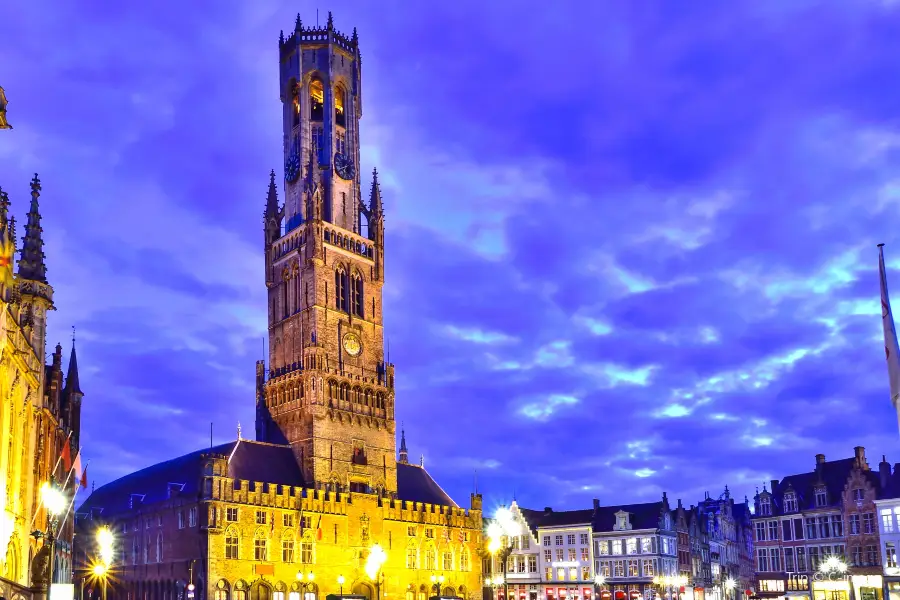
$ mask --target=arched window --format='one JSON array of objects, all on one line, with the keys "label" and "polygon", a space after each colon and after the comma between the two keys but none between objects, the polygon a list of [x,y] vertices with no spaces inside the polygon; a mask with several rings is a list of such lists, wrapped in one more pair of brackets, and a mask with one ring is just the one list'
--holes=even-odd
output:
[{"label": "arched window", "polygon": [[156,543],[155,562],[161,563],[163,558],[163,542],[162,533],[157,533]]},{"label": "arched window", "polygon": [[324,114],[324,89],[321,80],[315,78],[310,81],[310,119],[313,121],[322,121]]},{"label": "arched window", "polygon": [[417,569],[418,563],[418,550],[414,543],[410,541],[410,544],[407,549],[407,569]]},{"label": "arched window", "polygon": [[346,95],[343,87],[339,85],[335,89],[334,95],[335,101],[335,122],[337,126],[346,127],[345,106]]},{"label": "arched window", "polygon": [[424,570],[436,570],[436,552],[434,546],[430,546],[426,549],[425,556],[425,561]]},{"label": "arched window", "polygon": [[451,551],[445,550],[442,556],[442,570],[449,571],[453,570],[453,556]]},{"label": "arched window", "polygon": [[348,278],[346,272],[342,269],[335,270],[335,303],[337,309],[348,313],[348,298],[349,292],[348,287]]},{"label": "arched window", "polygon": [[219,580],[216,585],[216,588],[214,596],[214,600],[228,600],[228,596],[229,586],[227,581],[223,580]]},{"label": "arched window", "polygon": [[268,541],[265,529],[263,528],[258,528],[254,537],[254,558],[256,561],[265,562],[268,560]]},{"label": "arched window", "polygon": [[225,555],[226,559],[231,559],[235,560],[239,559],[239,534],[237,529],[233,526],[227,529],[225,535]]},{"label": "arched window", "polygon": [[292,100],[292,126],[295,127],[299,126],[300,122],[300,113],[301,105],[300,107],[299,87],[294,79],[291,80]]},{"label": "arched window", "polygon": [[242,580],[240,580],[235,583],[234,592],[232,596],[232,600],[247,600],[247,584]]},{"label": "arched window", "polygon": [[354,273],[351,281],[350,290],[350,305],[352,309],[352,313],[357,316],[363,317],[363,305],[364,301],[363,290],[363,283],[362,278],[358,273]]},{"label": "arched window", "polygon": [[308,565],[314,563],[314,545],[311,537],[302,540],[300,546],[300,563]]}]

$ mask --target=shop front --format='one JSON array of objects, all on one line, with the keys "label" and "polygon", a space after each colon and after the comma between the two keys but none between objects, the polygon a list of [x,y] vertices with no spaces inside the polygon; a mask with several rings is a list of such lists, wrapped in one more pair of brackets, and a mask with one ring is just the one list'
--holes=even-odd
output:
[{"label": "shop front", "polygon": [[896,567],[886,567],[884,570],[884,586],[885,600],[900,600],[900,568]]},{"label": "shop front", "polygon": [[787,572],[785,595],[788,600],[801,600],[811,598],[810,578],[807,574]]},{"label": "shop front", "polygon": [[788,574],[784,573],[760,573],[757,575],[756,588],[756,592],[750,596],[750,600],[785,600],[788,586]]},{"label": "shop front", "polygon": [[852,575],[850,581],[855,600],[883,600],[883,591],[884,581],[882,575]]},{"label": "shop front", "polygon": [[821,573],[817,573],[812,582],[812,600],[850,600],[851,588],[850,580],[845,577],[840,577],[820,578]]},{"label": "shop front", "polygon": [[566,585],[544,585],[544,600],[594,600],[593,585],[588,583],[573,583]]}]

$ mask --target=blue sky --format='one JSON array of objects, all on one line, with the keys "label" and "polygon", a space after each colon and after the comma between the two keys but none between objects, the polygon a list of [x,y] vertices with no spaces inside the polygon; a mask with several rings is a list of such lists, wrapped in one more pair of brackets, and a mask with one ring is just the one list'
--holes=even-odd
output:
[{"label": "blue sky", "polygon": [[0,83],[7,91],[12,131],[0,132],[0,182],[23,218],[32,174],[41,173],[48,274],[58,299],[48,338],[68,346],[71,325],[77,326],[89,473],[100,484],[138,468],[208,445],[210,420],[218,443],[234,438],[238,420],[252,432],[254,362],[262,356],[266,324],[261,221],[269,170],[282,166],[277,59],[278,31],[292,29],[298,10],[309,25],[333,11],[338,30],[358,28],[363,55],[362,172],[378,167],[387,214],[386,324],[397,375],[397,418],[405,424],[409,446],[454,497],[465,503],[476,470],[488,504],[516,497],[522,505],[563,507],[657,499],[663,490],[690,503],[727,485],[741,498],[772,477],[813,468],[816,452],[834,458],[851,456],[855,445],[866,446],[871,462],[900,461],[880,331],[876,243],[885,241],[891,280],[900,291],[900,36],[900,3],[871,1],[593,2],[292,2],[224,0],[70,3],[37,0],[4,10],[0,33]]}]

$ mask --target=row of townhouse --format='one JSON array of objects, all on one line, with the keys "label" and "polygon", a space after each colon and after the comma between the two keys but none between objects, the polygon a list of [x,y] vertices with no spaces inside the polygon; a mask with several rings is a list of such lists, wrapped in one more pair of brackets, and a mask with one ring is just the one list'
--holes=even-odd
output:
[{"label": "row of townhouse", "polygon": [[751,584],[751,533],[748,502],[735,503],[727,489],[719,498],[707,497],[696,506],[684,507],[680,501],[672,508],[666,494],[657,502],[602,507],[595,498],[592,509],[563,511],[526,509],[513,502],[510,510],[518,535],[504,537],[503,550],[487,556],[483,566],[486,578],[485,598],[517,600],[595,600],[630,600],[660,598],[671,600],[735,600],[728,592],[726,582],[743,591]]},{"label": "row of townhouse", "polygon": [[[809,598],[813,600],[883,600],[888,590],[888,569],[896,569],[895,545],[882,545],[880,537],[896,531],[894,516],[900,514],[900,499],[890,502],[885,499],[896,495],[898,470],[882,459],[877,473],[870,468],[863,447],[855,447],[853,457],[828,462],[822,454],[816,454],[814,468],[810,471],[773,480],[756,495],[753,517],[755,587],[758,598]],[[900,570],[898,576],[891,594],[900,596]],[[886,501],[879,520],[877,505]]]}]

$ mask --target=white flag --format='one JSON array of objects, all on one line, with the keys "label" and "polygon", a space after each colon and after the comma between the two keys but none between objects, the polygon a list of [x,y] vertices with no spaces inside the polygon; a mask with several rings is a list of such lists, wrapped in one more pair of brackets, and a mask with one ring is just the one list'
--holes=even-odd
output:
[{"label": "white flag", "polygon": [[900,347],[893,318],[888,294],[885,263],[884,259],[883,246],[879,244],[879,263],[881,294],[881,304],[883,324],[885,351],[888,368],[892,404],[898,416],[898,426],[900,426]]}]

